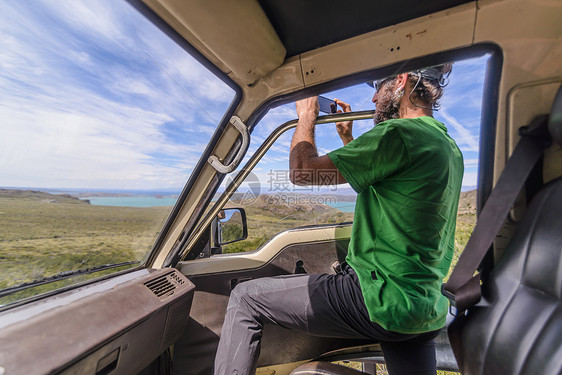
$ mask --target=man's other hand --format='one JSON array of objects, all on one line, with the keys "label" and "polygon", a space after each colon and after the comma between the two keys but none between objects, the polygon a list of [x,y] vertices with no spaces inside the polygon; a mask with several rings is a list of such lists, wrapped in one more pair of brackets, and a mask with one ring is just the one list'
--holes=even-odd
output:
[{"label": "man's other hand", "polygon": [[[336,122],[336,127],[338,134],[342,140],[343,144],[345,145],[353,140],[352,131],[353,121],[346,121],[342,122]],[[348,104],[338,99],[334,99],[335,103],[342,108],[336,112],[338,113],[351,112],[351,106]]]}]

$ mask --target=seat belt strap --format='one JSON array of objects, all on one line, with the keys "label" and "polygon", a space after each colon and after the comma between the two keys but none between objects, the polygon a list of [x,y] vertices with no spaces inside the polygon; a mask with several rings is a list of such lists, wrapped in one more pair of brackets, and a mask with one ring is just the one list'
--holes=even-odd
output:
[{"label": "seat belt strap", "polygon": [[481,299],[480,275],[474,275],[504,222],[528,176],[542,155],[544,149],[550,145],[550,140],[547,133],[545,138],[546,116],[538,118],[528,127],[522,127],[519,132],[522,137],[508,161],[496,185],[490,195],[478,218],[477,224],[448,281],[442,285],[442,292],[461,313]]}]

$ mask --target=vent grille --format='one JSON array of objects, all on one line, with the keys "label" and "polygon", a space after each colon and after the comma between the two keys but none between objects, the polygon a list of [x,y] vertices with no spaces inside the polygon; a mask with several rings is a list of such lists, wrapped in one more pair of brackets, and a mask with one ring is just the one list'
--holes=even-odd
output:
[{"label": "vent grille", "polygon": [[176,273],[173,273],[169,275],[172,279],[176,281],[177,284],[182,285],[185,283],[185,280],[179,277]]},{"label": "vent grille", "polygon": [[176,286],[169,278],[170,275],[166,275],[160,277],[156,279],[145,283],[145,284],[156,296],[160,298],[170,296],[175,292]]}]

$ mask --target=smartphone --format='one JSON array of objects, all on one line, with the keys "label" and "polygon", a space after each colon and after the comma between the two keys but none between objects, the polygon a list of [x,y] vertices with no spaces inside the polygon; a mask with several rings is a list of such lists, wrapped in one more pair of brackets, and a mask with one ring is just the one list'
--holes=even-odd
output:
[{"label": "smartphone", "polygon": [[337,113],[337,105],[335,101],[322,96],[318,96],[318,99],[320,112],[327,113]]}]

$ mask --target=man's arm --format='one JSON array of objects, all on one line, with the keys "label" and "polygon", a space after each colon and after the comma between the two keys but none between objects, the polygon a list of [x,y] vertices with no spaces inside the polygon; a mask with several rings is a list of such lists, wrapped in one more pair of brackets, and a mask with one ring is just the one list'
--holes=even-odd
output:
[{"label": "man's arm", "polygon": [[299,118],[291,144],[290,155],[290,178],[291,182],[297,185],[329,185],[346,183],[345,179],[337,169],[329,157],[326,155],[319,157],[315,143],[314,134],[315,124],[319,109],[317,97],[310,97],[296,102],[297,114]]}]

